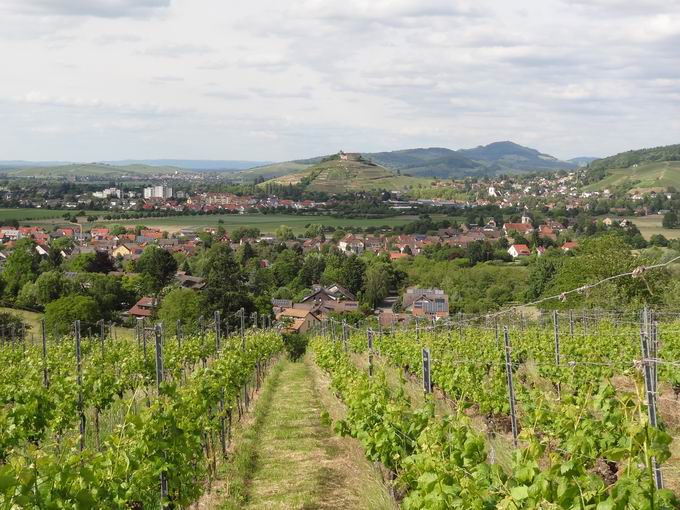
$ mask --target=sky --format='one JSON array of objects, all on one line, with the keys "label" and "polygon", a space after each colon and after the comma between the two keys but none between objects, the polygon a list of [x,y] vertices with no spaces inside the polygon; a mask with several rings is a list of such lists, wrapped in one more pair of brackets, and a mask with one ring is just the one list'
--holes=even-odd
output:
[{"label": "sky", "polygon": [[507,139],[562,158],[608,155],[628,149],[680,143],[680,0],[372,0],[0,0],[0,159],[91,161],[133,158],[287,160],[345,151],[369,152],[431,146],[466,148]]}]

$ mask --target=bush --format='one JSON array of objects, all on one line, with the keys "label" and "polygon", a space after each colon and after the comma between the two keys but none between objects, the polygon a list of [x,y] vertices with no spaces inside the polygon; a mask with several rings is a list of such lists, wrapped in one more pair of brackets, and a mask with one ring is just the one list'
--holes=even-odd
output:
[{"label": "bush", "polygon": [[283,336],[284,347],[288,356],[291,361],[298,361],[303,357],[306,351],[308,343],[308,338],[304,335],[296,333],[285,333]]}]

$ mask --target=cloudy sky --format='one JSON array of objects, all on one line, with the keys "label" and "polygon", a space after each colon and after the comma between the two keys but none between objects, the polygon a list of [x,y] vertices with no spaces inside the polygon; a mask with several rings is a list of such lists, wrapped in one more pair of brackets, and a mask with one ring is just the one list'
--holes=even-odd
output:
[{"label": "cloudy sky", "polygon": [[631,148],[680,143],[680,0],[663,0],[371,0],[0,0],[0,160],[14,159],[87,161],[130,158],[176,158],[285,160],[339,151],[375,151],[424,146],[469,147],[509,139],[564,158],[585,155],[606,155]]}]

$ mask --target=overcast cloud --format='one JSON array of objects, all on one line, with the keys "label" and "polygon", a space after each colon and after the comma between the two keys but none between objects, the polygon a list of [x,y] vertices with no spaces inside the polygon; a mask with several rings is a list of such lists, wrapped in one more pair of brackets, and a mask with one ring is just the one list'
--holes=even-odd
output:
[{"label": "overcast cloud", "polygon": [[0,58],[4,67],[0,84],[0,159],[61,160],[87,161],[132,158],[178,158],[280,160],[313,156],[339,150],[372,151],[428,146],[467,147],[508,139],[565,158],[584,155],[606,155],[633,148],[680,142],[680,0],[520,0],[504,3],[493,0],[253,0],[244,3],[219,0],[0,0]]}]

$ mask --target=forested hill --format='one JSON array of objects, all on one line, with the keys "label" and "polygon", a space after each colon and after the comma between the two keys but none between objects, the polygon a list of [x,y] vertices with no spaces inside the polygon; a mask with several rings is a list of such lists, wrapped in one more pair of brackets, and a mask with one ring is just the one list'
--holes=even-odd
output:
[{"label": "forested hill", "polygon": [[[629,181],[645,180],[668,181],[673,185],[679,176],[677,171],[680,160],[680,144],[627,151],[593,161],[588,167],[584,181],[591,184],[616,178],[624,178]],[[656,182],[652,184],[660,184]]]},{"label": "forested hill", "polygon": [[590,164],[590,170],[595,171],[620,168],[629,168],[637,164],[656,162],[680,161],[680,143],[674,145],[662,146],[637,150],[626,151],[612,156],[596,160]]}]

